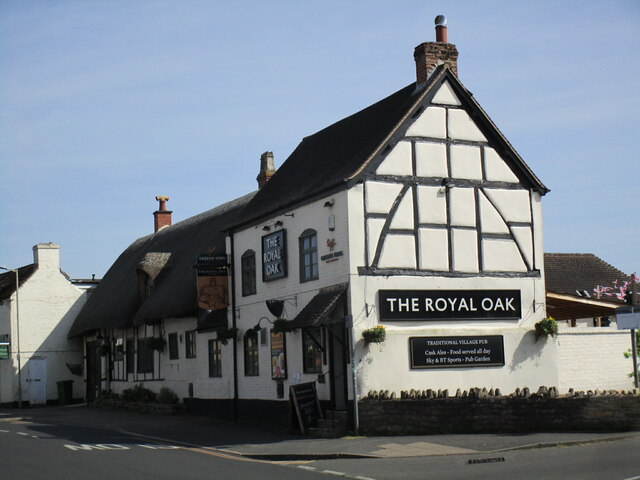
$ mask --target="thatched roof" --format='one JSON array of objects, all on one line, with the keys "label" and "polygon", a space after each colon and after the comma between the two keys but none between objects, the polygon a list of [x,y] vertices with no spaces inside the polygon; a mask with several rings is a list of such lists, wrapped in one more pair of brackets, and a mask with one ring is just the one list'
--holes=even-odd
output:
[{"label": "thatched roof", "polygon": [[[224,225],[231,221],[256,193],[252,193],[162,229],[155,233],[136,240],[121,254],[89,297],[70,330],[69,338],[100,329],[125,328],[146,323],[150,324],[164,318],[196,316],[197,311],[195,261],[197,256],[213,251],[220,253],[225,252],[225,235],[222,231]],[[140,285],[141,279],[151,281],[151,287],[146,299]]]}]

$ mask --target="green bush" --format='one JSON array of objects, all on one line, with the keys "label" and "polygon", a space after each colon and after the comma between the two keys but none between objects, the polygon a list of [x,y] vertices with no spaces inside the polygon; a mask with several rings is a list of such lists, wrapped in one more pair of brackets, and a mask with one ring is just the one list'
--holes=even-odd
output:
[{"label": "green bush", "polygon": [[162,387],[159,392],[157,396],[157,402],[165,404],[178,404],[179,400],[178,396],[168,387]]},{"label": "green bush", "polygon": [[122,395],[122,399],[129,402],[151,403],[156,400],[156,394],[150,390],[142,386],[142,384],[138,384],[131,388],[123,390]]}]

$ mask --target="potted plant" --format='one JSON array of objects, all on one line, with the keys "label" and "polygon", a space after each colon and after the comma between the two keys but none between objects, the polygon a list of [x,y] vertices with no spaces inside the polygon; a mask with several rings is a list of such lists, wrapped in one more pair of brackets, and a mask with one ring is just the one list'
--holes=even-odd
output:
[{"label": "potted plant", "polygon": [[383,343],[386,338],[386,330],[384,326],[380,325],[372,328],[366,329],[362,331],[362,336],[364,340],[365,344],[376,343]]},{"label": "potted plant", "polygon": [[553,317],[548,317],[534,324],[535,330],[535,334],[536,342],[542,338],[546,338],[550,336],[554,338],[558,335],[558,325],[556,321]]},{"label": "potted plant", "polygon": [[166,340],[162,337],[158,336],[159,337],[149,337],[145,339],[145,343],[147,347],[147,348],[161,352],[164,350],[166,344]]},{"label": "potted plant", "polygon": [[238,328],[234,327],[228,327],[227,325],[223,325],[215,329],[218,341],[219,339],[223,345],[227,345],[229,339],[236,339],[238,334]]}]

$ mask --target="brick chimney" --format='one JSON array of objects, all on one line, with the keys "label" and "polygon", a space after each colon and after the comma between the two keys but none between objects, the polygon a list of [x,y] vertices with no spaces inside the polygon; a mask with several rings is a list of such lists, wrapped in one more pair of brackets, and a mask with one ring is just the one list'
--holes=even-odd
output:
[{"label": "brick chimney", "polygon": [[267,151],[262,154],[260,160],[260,170],[259,174],[256,179],[258,183],[260,190],[268,182],[275,172],[274,160],[273,153]]},{"label": "brick chimney", "polygon": [[436,42],[425,42],[415,48],[414,53],[414,57],[416,64],[417,84],[421,84],[427,81],[433,72],[439,65],[443,64],[449,67],[454,75],[458,76],[457,62],[458,52],[455,45],[448,43],[447,34],[446,19],[443,15],[439,15],[435,18]]},{"label": "brick chimney", "polygon": [[154,233],[167,226],[171,226],[172,222],[172,211],[168,211],[166,208],[166,203],[170,198],[167,196],[156,196],[155,199],[159,202],[159,206],[158,210],[153,213],[154,217]]}]

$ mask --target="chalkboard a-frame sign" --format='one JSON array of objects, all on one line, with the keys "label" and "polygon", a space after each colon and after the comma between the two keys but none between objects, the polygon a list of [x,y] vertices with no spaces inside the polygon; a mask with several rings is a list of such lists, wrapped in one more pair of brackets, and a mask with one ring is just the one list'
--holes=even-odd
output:
[{"label": "chalkboard a-frame sign", "polygon": [[318,420],[323,418],[317,393],[315,383],[309,382],[290,386],[290,398],[293,403],[294,408],[302,434],[306,434],[308,429],[316,425]]}]

